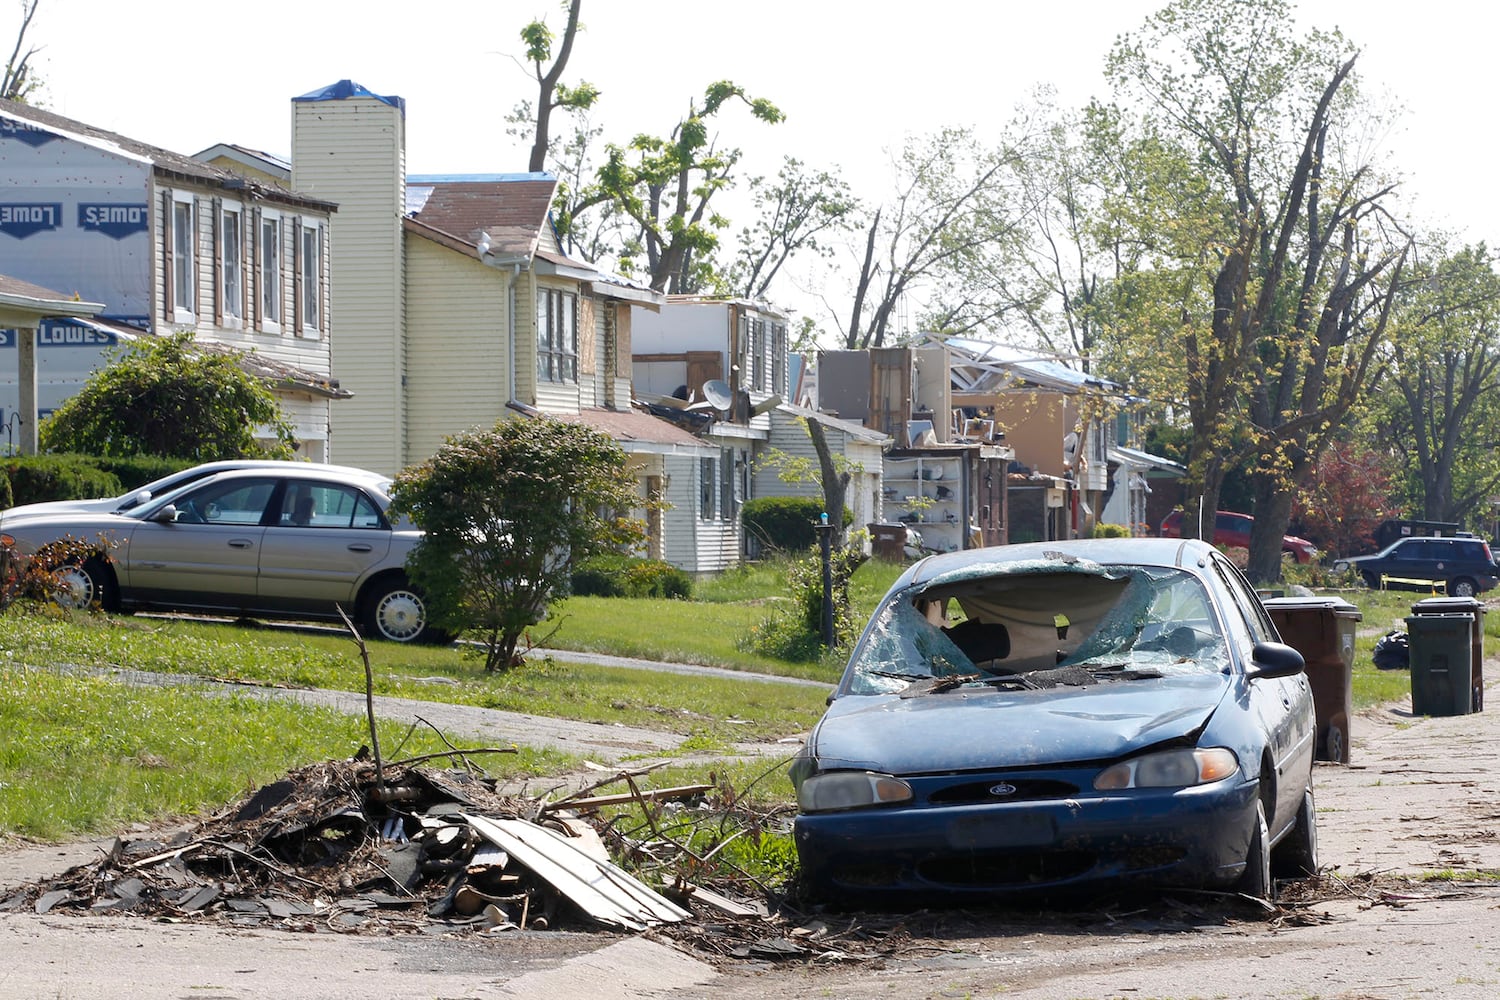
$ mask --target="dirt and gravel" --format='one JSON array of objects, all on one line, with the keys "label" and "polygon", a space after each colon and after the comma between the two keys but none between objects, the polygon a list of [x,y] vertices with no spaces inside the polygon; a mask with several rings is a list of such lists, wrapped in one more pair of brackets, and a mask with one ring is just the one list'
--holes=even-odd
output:
[{"label": "dirt and gravel", "polygon": [[[1112,900],[1078,912],[993,911],[815,916],[744,935],[756,948],[712,948],[701,935],[526,932],[460,937],[414,934],[386,937],[226,927],[115,916],[0,913],[0,997],[103,998],[129,993],[136,998],[418,996],[453,998],[571,996],[771,1000],[784,997],[983,997],[1061,1000],[1084,998],[1313,998],[1367,1000],[1415,997],[1492,998],[1500,988],[1500,711],[1447,718],[1413,718],[1406,703],[1361,714],[1353,729],[1350,765],[1320,764],[1315,774],[1324,876],[1287,887],[1274,914],[1214,895]],[[0,847],[0,887],[47,877],[100,852],[101,844]],[[651,744],[622,733],[568,729],[564,742],[587,743],[600,750],[651,752]],[[534,735],[547,728],[543,720],[528,720]],[[785,745],[760,748],[767,754],[786,753]]]}]

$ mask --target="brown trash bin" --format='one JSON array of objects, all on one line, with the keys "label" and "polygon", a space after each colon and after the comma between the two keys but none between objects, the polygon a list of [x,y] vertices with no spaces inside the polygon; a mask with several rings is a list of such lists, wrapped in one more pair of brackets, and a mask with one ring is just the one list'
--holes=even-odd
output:
[{"label": "brown trash bin", "polygon": [[877,558],[892,561],[903,561],[905,557],[905,545],[907,537],[907,530],[905,524],[895,523],[870,523],[868,527],[871,535],[873,555]]},{"label": "brown trash bin", "polygon": [[1285,597],[1262,601],[1284,641],[1303,655],[1314,700],[1317,733],[1314,758],[1339,763],[1349,763],[1350,723],[1352,716],[1352,675],[1356,625],[1363,616],[1353,604],[1336,597]]},{"label": "brown trash bin", "polygon": [[1470,613],[1474,619],[1470,632],[1471,654],[1471,675],[1472,691],[1470,709],[1472,713],[1482,712],[1483,703],[1483,689],[1484,629],[1483,618],[1486,608],[1481,600],[1471,597],[1433,597],[1418,601],[1410,607],[1413,616]]}]

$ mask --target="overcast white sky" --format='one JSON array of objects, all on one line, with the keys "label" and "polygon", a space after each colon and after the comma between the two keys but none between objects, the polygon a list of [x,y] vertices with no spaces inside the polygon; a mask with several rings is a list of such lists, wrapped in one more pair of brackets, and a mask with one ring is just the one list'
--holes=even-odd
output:
[{"label": "overcast white sky", "polygon": [[[1161,5],[1147,0],[1081,0],[1016,3],[1009,0],[931,0],[922,4],[884,0],[584,0],[581,32],[565,79],[591,81],[604,91],[597,115],[607,138],[622,141],[638,131],[664,132],[708,82],[728,78],[777,103],[788,116],[784,125],[765,126],[740,113],[725,118],[722,140],[746,149],[749,170],[771,173],[786,153],[843,173],[858,195],[875,202],[887,194],[886,153],[906,136],[951,124],[997,129],[1037,84],[1053,84],[1068,105],[1105,93],[1101,70],[1111,42]],[[536,87],[518,62],[520,26],[541,15],[560,30],[564,17],[557,0],[434,0],[413,4],[272,0],[235,4],[209,0],[43,0],[29,40],[44,48],[35,61],[46,82],[42,104],[67,116],[186,154],[226,141],[283,154],[289,152],[290,98],[344,78],[407,100],[407,166],[412,173],[499,173],[525,170],[527,153],[505,134],[504,113]],[[1500,204],[1488,193],[1494,168],[1492,45],[1500,25],[1500,6],[1444,0],[1413,6],[1409,0],[1308,0],[1296,8],[1304,24],[1340,28],[1363,49],[1360,70],[1367,92],[1387,91],[1408,111],[1386,140],[1390,160],[1407,178],[1401,190],[1408,209],[1493,244],[1500,241]],[[0,0],[0,37],[8,49],[19,19],[19,0]]]}]

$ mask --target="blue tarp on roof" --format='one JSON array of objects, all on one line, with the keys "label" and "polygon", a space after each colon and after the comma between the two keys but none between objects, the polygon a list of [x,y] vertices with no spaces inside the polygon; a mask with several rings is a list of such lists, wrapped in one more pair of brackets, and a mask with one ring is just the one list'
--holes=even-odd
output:
[{"label": "blue tarp on roof", "polygon": [[397,108],[405,115],[405,103],[403,98],[396,96],[385,96],[376,94],[364,87],[348,79],[344,79],[321,89],[293,98],[293,102],[314,102],[338,100],[344,100],[357,97],[365,97],[372,98]]}]

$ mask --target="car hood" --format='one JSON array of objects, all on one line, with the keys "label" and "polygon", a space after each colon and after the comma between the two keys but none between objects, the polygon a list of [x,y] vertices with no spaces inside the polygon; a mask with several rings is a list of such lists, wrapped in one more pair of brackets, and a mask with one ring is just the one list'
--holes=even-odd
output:
[{"label": "car hood", "polygon": [[899,695],[849,696],[835,700],[810,738],[807,752],[818,769],[860,768],[902,775],[973,769],[1050,765],[1086,760],[1111,760],[1168,740],[1191,736],[1201,730],[1227,692],[1231,680],[1226,674],[1202,674],[1166,678],[1107,682],[1083,688],[1057,688],[1040,691],[1013,691],[968,687],[902,699]]},{"label": "car hood", "polygon": [[74,510],[48,514],[38,514],[11,519],[0,516],[0,531],[14,536],[22,543],[41,544],[68,536],[91,537],[102,532],[126,532],[139,526],[142,521],[107,511]]},{"label": "car hood", "polygon": [[96,499],[40,502],[13,507],[0,512],[0,525],[38,517],[46,517],[64,514],[95,513],[113,511],[120,501],[117,497]]}]

